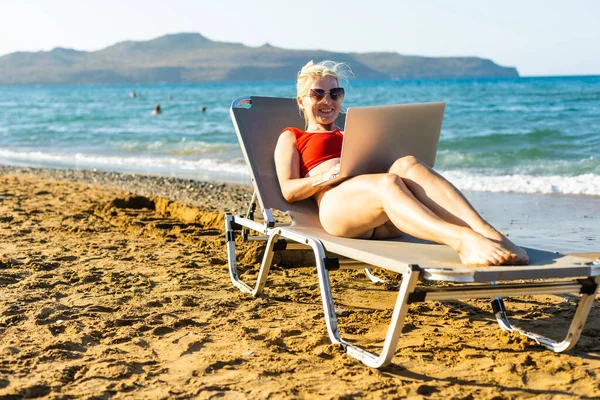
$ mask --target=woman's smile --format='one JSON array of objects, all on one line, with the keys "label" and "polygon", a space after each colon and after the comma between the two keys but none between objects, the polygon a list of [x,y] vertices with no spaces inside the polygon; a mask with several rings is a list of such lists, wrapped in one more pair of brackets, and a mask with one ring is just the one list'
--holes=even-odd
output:
[{"label": "woman's smile", "polygon": [[[301,99],[304,110],[308,119],[308,130],[331,130],[335,124],[335,121],[339,113],[340,107],[340,102],[336,102],[331,99],[331,96],[328,92],[322,99],[318,100],[308,96]],[[334,88],[338,87],[338,79],[329,76],[323,77],[315,77],[311,85],[311,89],[320,89],[328,91]]]}]

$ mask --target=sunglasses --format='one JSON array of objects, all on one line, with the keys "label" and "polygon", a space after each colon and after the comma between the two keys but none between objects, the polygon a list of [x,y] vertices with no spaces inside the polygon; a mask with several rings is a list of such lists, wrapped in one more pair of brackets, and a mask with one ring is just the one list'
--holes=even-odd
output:
[{"label": "sunglasses", "polygon": [[321,89],[310,89],[308,96],[318,102],[324,99],[327,93],[329,94],[332,101],[336,102],[340,102],[344,99],[345,91],[342,87],[336,87],[338,88],[333,88],[328,91]]}]

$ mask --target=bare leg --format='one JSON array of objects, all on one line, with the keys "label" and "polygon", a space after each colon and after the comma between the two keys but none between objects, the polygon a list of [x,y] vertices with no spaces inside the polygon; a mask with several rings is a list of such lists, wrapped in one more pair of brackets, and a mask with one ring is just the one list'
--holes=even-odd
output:
[{"label": "bare leg", "polygon": [[528,257],[525,251],[513,243],[482,218],[457,188],[436,172],[413,157],[407,156],[396,161],[390,169],[390,173],[396,174],[402,178],[406,185],[419,201],[445,221],[462,226],[469,227],[480,234],[500,244],[513,254],[511,262],[522,264],[528,263]]},{"label": "bare leg", "polygon": [[369,231],[390,221],[402,231],[419,238],[445,244],[457,251],[463,263],[470,265],[497,265],[506,263],[511,254],[499,244],[487,238],[468,227],[452,224],[443,220],[416,199],[400,177],[394,174],[375,174],[355,177],[330,190],[323,195],[320,204],[320,219],[325,229],[332,235],[350,237],[359,237]]}]

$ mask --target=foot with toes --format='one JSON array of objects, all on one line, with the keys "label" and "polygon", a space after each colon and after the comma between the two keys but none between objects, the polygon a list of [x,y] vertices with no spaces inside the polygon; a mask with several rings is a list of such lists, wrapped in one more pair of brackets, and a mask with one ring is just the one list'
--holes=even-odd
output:
[{"label": "foot with toes", "polygon": [[477,266],[519,265],[527,264],[529,260],[526,252],[502,235],[496,232],[500,236],[491,238],[471,230],[467,230],[460,239],[459,243],[455,249],[458,253],[462,263],[466,265]]},{"label": "foot with toes", "polygon": [[505,249],[511,253],[511,257],[507,260],[508,262],[501,265],[527,265],[529,262],[529,258],[527,252],[523,249],[515,244],[511,241],[504,235],[499,232],[490,226],[489,226],[478,233],[497,243]]}]

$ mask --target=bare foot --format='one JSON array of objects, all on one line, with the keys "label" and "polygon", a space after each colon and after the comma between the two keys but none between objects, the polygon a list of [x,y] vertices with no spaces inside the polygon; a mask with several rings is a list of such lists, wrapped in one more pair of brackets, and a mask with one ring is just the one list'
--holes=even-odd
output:
[{"label": "bare foot", "polygon": [[455,248],[463,264],[473,266],[486,266],[501,265],[511,261],[512,253],[497,242],[489,239],[480,234],[469,229],[465,229]]},{"label": "bare foot", "polygon": [[525,265],[529,264],[529,259],[528,255],[526,251],[515,244],[502,234],[502,239],[500,243],[504,248],[511,252],[513,256],[511,262],[515,265]]},{"label": "bare foot", "polygon": [[488,227],[487,229],[478,233],[499,244],[505,249],[511,253],[511,258],[503,265],[526,265],[529,263],[529,259],[528,255],[526,251],[515,244],[506,237],[492,227]]}]

